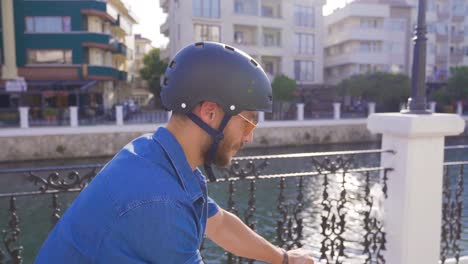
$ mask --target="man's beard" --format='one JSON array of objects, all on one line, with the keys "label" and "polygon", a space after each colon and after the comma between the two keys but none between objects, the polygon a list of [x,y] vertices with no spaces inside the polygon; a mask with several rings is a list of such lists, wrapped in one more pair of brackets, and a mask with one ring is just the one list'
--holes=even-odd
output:
[{"label": "man's beard", "polygon": [[221,142],[221,143],[218,148],[214,159],[214,163],[217,167],[221,168],[225,168],[231,165],[232,156],[231,155],[231,154],[235,148],[236,152],[243,147],[243,144],[241,143],[234,146],[230,144],[225,144],[225,142]]}]

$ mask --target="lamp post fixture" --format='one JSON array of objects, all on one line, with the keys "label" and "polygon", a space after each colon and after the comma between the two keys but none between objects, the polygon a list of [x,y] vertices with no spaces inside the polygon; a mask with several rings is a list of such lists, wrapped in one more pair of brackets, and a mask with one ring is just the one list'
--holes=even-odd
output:
[{"label": "lamp post fixture", "polygon": [[427,110],[426,89],[425,78],[426,80],[426,56],[427,42],[426,33],[427,29],[426,22],[426,12],[427,0],[419,0],[418,15],[418,21],[415,34],[414,41],[412,74],[411,87],[411,96],[408,100],[407,108],[400,113],[413,114],[431,114],[431,112]]}]

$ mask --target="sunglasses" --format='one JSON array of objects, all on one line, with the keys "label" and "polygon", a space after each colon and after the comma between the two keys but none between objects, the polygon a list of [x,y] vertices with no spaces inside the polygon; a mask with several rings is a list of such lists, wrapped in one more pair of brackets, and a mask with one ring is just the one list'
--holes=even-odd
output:
[{"label": "sunglasses", "polygon": [[252,134],[252,132],[257,126],[258,125],[241,114],[238,114],[238,116],[239,116],[247,122],[247,126],[245,126],[244,133],[246,135],[250,135],[251,132]]}]

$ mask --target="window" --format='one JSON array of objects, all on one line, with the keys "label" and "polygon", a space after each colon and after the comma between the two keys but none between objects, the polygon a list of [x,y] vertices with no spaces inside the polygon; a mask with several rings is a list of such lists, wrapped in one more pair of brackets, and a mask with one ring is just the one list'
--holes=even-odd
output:
[{"label": "window", "polygon": [[314,35],[312,34],[298,33],[295,34],[296,53],[301,54],[313,54],[314,52]]},{"label": "window", "polygon": [[262,12],[262,16],[267,17],[274,17],[274,10],[272,6],[262,6],[261,9]]},{"label": "window", "polygon": [[389,19],[389,29],[393,31],[404,31],[406,26],[406,20],[404,19],[398,19],[392,18],[394,19]]},{"label": "window", "polygon": [[361,18],[360,21],[360,27],[363,28],[380,28],[380,24],[378,20],[379,19],[371,18]]},{"label": "window", "polygon": [[220,36],[220,27],[218,26],[208,25],[204,25],[196,24],[194,29],[195,33],[195,41],[214,41],[219,42],[221,41]]},{"label": "window", "polygon": [[238,14],[253,15],[258,15],[258,0],[235,0],[234,3],[234,12]]},{"label": "window", "polygon": [[295,79],[301,81],[314,81],[314,62],[312,61],[302,61],[296,60],[295,63]]},{"label": "window", "polygon": [[360,44],[360,51],[364,53],[379,52],[383,51],[382,50],[382,43],[377,41],[361,41]]},{"label": "window", "polygon": [[294,13],[295,19],[295,25],[301,27],[314,27],[315,23],[314,19],[315,21],[314,11],[315,11],[314,7],[301,6],[297,5],[296,4]]},{"label": "window", "polygon": [[275,75],[274,70],[274,63],[272,62],[265,62],[263,63],[264,65],[265,72],[269,73],[271,75]]},{"label": "window", "polygon": [[220,0],[193,0],[193,16],[198,17],[215,18],[219,18],[220,16]]},{"label": "window", "polygon": [[280,47],[281,45],[280,36],[280,32],[266,32],[263,34],[263,38],[264,46],[269,47]]},{"label": "window", "polygon": [[33,50],[31,49],[27,51],[27,63],[30,64],[72,64],[72,51],[70,50]]},{"label": "window", "polygon": [[[404,50],[403,49],[403,45],[401,43],[397,42],[389,42],[388,44],[387,42],[388,52],[395,54],[402,54]],[[428,44],[428,48],[430,45],[431,44]]]},{"label": "window", "polygon": [[26,27],[25,31],[28,32],[53,33],[60,32],[71,32],[71,18],[68,16],[59,17],[61,16],[54,17],[56,16],[36,16],[34,17],[26,17],[25,21],[26,23]]}]

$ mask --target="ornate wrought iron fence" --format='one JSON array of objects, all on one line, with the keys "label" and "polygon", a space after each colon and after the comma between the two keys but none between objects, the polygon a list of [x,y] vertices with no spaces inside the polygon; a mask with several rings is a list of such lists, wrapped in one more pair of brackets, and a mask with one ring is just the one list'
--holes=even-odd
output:
[{"label": "ornate wrought iron fence", "polygon": [[[321,263],[385,263],[383,256],[386,243],[382,212],[383,202],[387,195],[387,172],[392,169],[379,167],[379,158],[382,150],[352,151],[320,153],[302,153],[279,155],[256,156],[235,158],[230,168],[217,172],[220,176],[218,182],[209,185],[210,194],[223,208],[239,216],[248,226],[278,245],[287,249],[302,247],[312,249]],[[31,169],[0,170],[0,181],[9,181],[6,176],[20,180],[29,179],[29,184],[22,182],[16,186],[10,186],[11,191],[0,190],[0,229],[3,229],[0,247],[0,263],[21,263],[23,259],[32,261],[48,231],[58,220],[62,211],[75,198],[68,196],[73,193],[77,194],[96,175],[102,164]],[[202,251],[207,263],[254,263],[244,259],[228,254],[207,240]],[[41,216],[34,216],[32,211],[40,212]],[[39,227],[42,231],[39,235],[30,233],[38,231]],[[39,203],[32,209],[32,201]]]},{"label": "ornate wrought iron fence", "polygon": [[468,234],[463,227],[468,220],[468,215],[467,208],[464,207],[464,200],[466,199],[465,186],[467,182],[464,178],[468,176],[468,161],[458,161],[462,157],[468,157],[468,145],[457,145],[446,147],[446,161],[444,164],[442,221],[441,242],[441,263],[461,263],[461,257],[468,255]]}]

